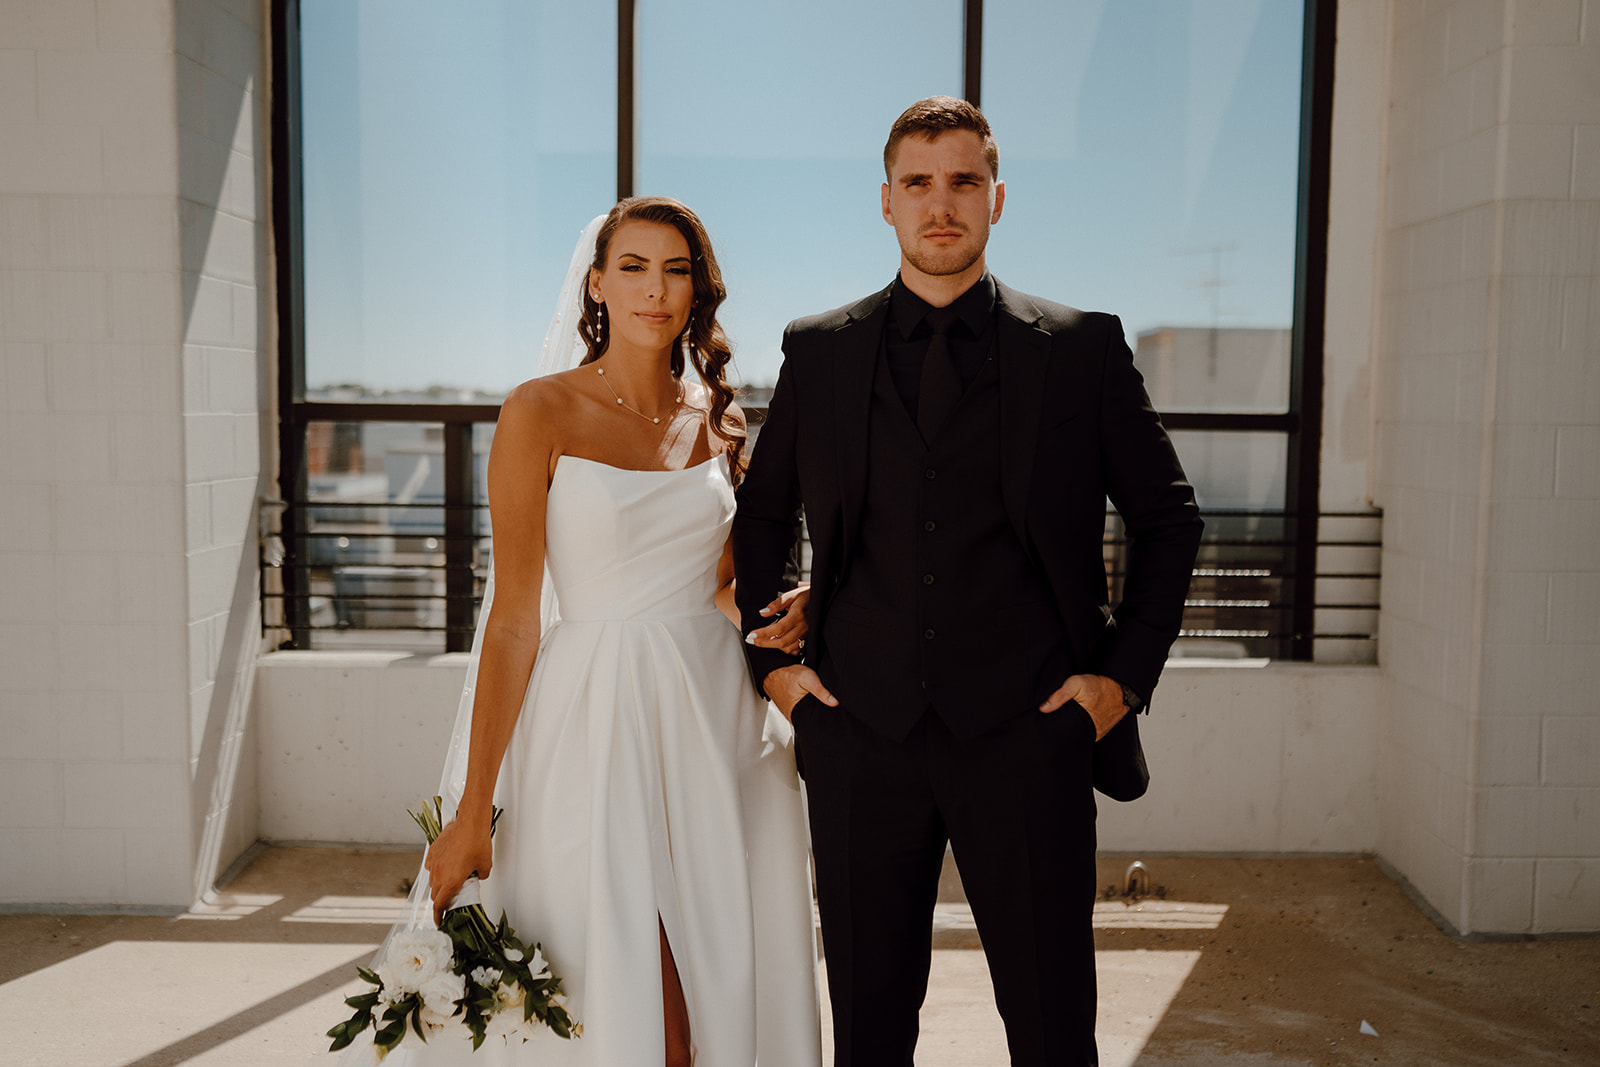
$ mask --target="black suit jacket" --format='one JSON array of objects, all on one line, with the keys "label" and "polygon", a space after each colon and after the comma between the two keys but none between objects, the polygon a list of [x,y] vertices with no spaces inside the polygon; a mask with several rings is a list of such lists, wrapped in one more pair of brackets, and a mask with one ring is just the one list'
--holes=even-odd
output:
[{"label": "black suit jacket", "polygon": [[[1116,317],[1044,301],[997,283],[1002,495],[1011,524],[1045,576],[1079,670],[1111,676],[1149,701],[1178,628],[1202,526],[1194,495],[1147,395]],[[887,288],[854,304],[792,323],[785,334],[780,375],[742,486],[732,534],[738,599],[746,633],[766,623],[758,611],[785,587],[803,509],[812,544],[812,589],[805,663],[818,663],[831,594],[849,565],[867,485],[867,429],[872,380],[889,304]],[[1122,601],[1109,612],[1102,545],[1106,499],[1122,516],[1130,544]],[[1108,774],[1137,796],[1125,781],[1144,776],[1134,717],[1129,715],[1102,743]],[[747,646],[758,685],[771,670],[798,660],[778,651]]]}]

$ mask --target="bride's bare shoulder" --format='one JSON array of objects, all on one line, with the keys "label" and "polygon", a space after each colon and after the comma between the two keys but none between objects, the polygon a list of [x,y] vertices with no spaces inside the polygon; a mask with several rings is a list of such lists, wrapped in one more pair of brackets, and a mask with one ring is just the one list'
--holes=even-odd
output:
[{"label": "bride's bare shoulder", "polygon": [[501,410],[502,425],[509,418],[517,421],[532,420],[551,426],[560,426],[573,417],[574,407],[589,395],[581,386],[581,380],[576,369],[528,380],[520,384],[507,395]]},{"label": "bride's bare shoulder", "polygon": [[561,380],[567,376],[559,374],[528,380],[514,388],[503,401],[497,422],[495,436],[496,447],[504,454],[516,453],[524,461],[535,461],[538,456],[559,450],[559,443],[564,440],[577,398],[573,395],[573,383]]}]

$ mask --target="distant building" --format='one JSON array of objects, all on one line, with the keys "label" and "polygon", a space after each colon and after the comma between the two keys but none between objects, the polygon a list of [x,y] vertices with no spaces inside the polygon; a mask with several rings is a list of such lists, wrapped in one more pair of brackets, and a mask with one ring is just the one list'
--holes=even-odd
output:
[{"label": "distant building", "polygon": [[1159,411],[1269,413],[1288,410],[1291,333],[1289,329],[1180,327],[1166,326],[1139,333],[1135,353],[1135,365],[1145,377],[1147,390]]},{"label": "distant building", "polygon": [[[1139,333],[1134,359],[1158,412],[1276,413],[1288,410],[1291,331],[1287,329],[1179,327],[1168,326]],[[1281,508],[1284,504],[1287,455],[1284,435],[1276,433],[1178,431],[1171,436],[1202,506],[1213,508]]]}]

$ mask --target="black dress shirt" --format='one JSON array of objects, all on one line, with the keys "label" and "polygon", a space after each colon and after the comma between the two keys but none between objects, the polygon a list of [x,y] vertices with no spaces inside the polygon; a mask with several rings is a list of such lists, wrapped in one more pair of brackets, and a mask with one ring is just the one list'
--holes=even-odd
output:
[{"label": "black dress shirt", "polygon": [[[929,328],[924,319],[932,307],[897,278],[891,290],[889,312],[885,333],[885,347],[895,387],[910,414],[916,416],[923,363],[928,347]],[[964,390],[970,387],[985,361],[993,357],[996,340],[995,318],[997,295],[992,275],[986,273],[948,307],[957,314],[957,321],[948,334],[948,348]]]}]

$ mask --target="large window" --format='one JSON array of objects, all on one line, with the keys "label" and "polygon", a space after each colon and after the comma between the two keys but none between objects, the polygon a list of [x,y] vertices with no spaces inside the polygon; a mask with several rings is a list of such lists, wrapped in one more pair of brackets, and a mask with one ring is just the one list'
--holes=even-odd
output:
[{"label": "large window", "polygon": [[[1188,637],[1253,654],[1311,656],[1315,631],[1322,260],[1332,29],[1331,0],[1295,4],[1257,0],[887,0],[879,4],[650,0],[578,5],[549,0],[486,0],[463,6],[416,0],[275,0],[280,31],[276,134],[302,167],[279,181],[279,247],[284,267],[282,612],[273,620],[297,646],[374,640],[350,620],[401,616],[356,612],[340,592],[359,588],[320,539],[337,492],[394,495],[424,452],[442,479],[422,480],[409,505],[437,505],[436,559],[397,558],[419,595],[437,596],[425,632],[397,627],[390,640],[463,646],[485,563],[479,469],[500,395],[529,375],[577,229],[621,195],[662,193],[684,199],[706,220],[731,294],[722,314],[753,409],[776,376],[783,324],[882,287],[898,263],[892,230],[879,217],[880,151],[890,121],[911,100],[942,92],[979,101],[995,128],[1009,198],[989,251],[994,273],[1015,287],[1069,304],[1118,313],[1216,534]],[[315,453],[315,436],[364,443],[364,449]],[[1117,524],[1108,522],[1108,571],[1118,576]],[[409,442],[406,456],[372,455],[382,441]],[[391,592],[363,554],[361,582]],[[1253,581],[1247,596],[1228,592],[1236,570]],[[411,433],[362,427],[407,422],[432,428]]]},{"label": "large window", "polygon": [[616,10],[611,5],[543,0],[480,0],[458,5],[428,0],[320,0],[301,5],[299,35],[305,302],[304,388],[311,397],[343,386],[343,394],[390,401],[474,392],[500,394],[533,373],[535,355],[579,229],[615,200]]}]

